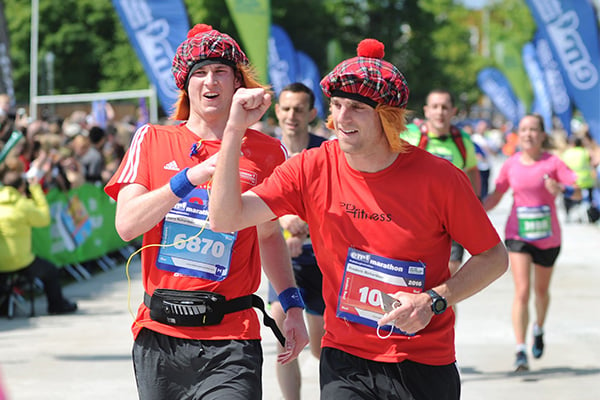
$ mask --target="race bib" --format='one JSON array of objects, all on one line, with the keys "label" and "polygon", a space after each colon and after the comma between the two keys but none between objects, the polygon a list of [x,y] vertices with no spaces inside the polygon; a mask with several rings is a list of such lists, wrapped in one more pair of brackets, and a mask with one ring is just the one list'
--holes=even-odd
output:
[{"label": "race bib", "polygon": [[523,239],[533,241],[543,239],[552,236],[552,229],[550,207],[546,205],[535,207],[518,207],[516,209],[519,227],[519,236]]},{"label": "race bib", "polygon": [[208,194],[206,190],[196,188],[173,207],[165,217],[160,248],[157,261],[157,268],[186,275],[216,281],[223,281],[229,274],[233,246],[238,233],[221,233],[213,232],[208,221]]},{"label": "race bib", "polygon": [[[381,293],[384,292],[391,295],[399,291],[414,293],[422,293],[424,286],[426,265],[420,262],[401,261],[375,255],[351,248],[348,251],[343,279],[339,294],[338,302],[337,317],[372,327],[377,328],[377,322],[384,314],[382,307],[383,301]],[[380,327],[380,329],[389,331],[394,329],[394,333],[407,334],[390,325]]]}]

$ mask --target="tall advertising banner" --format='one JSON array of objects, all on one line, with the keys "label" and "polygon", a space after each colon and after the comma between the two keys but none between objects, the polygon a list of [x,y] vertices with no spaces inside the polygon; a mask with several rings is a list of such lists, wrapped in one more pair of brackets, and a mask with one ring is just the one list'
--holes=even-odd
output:
[{"label": "tall advertising banner", "polygon": [[9,97],[11,106],[15,106],[15,96],[12,75],[12,69],[9,51],[9,42],[7,25],[4,10],[4,2],[0,1],[0,93],[6,93]]},{"label": "tall advertising banner", "polygon": [[318,67],[312,58],[302,51],[296,51],[297,63],[297,72],[296,81],[304,84],[312,90],[315,96],[315,107],[317,111],[318,118],[325,119],[325,114],[322,91],[320,85],[321,76]]},{"label": "tall advertising banner", "polygon": [[596,141],[600,141],[600,51],[598,25],[595,15],[593,6],[590,0],[526,0],[541,33],[548,41],[550,47],[554,53],[571,98],[576,107],[580,110],[589,127],[590,133]]},{"label": "tall advertising banner", "polygon": [[276,95],[278,96],[283,87],[295,81],[298,75],[297,70],[297,61],[296,52],[292,42],[285,30],[277,25],[271,25],[270,36],[268,42],[268,72],[269,80]]},{"label": "tall advertising banner", "polygon": [[545,127],[549,133],[553,126],[552,119],[552,108],[550,95],[547,89],[543,72],[539,64],[533,43],[529,42],[523,46],[522,57],[525,69],[529,77],[534,93],[534,100],[532,106],[532,112],[540,114],[543,118]]},{"label": "tall advertising banner", "polygon": [[478,74],[477,79],[478,85],[483,92],[487,95],[495,106],[514,127],[518,126],[519,121],[525,113],[525,108],[522,102],[516,96],[509,82],[502,72],[497,69],[492,67],[488,67],[481,70]]},{"label": "tall advertising banner", "polygon": [[571,127],[572,109],[571,100],[567,91],[565,83],[551,49],[550,48],[547,40],[538,33],[535,36],[533,42],[536,50],[537,58],[542,69],[547,88],[550,95],[553,111],[560,121],[563,128],[569,137],[571,134]]},{"label": "tall advertising banner", "polygon": [[156,0],[113,0],[113,4],[127,33],[128,37],[152,84],[156,87],[158,98],[162,108],[167,114],[171,114],[178,95],[178,91],[171,72],[172,61],[178,46],[186,37],[189,27],[187,12],[182,0],[172,0],[168,1]]},{"label": "tall advertising banner", "polygon": [[258,74],[261,82],[266,83],[267,79],[268,48],[269,30],[271,18],[270,5],[270,0],[225,0],[238,32],[243,45],[242,47]]}]

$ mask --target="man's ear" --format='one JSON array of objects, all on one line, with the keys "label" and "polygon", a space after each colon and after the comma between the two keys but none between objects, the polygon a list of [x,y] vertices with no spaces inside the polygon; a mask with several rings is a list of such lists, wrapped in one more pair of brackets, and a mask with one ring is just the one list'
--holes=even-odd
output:
[{"label": "man's ear", "polygon": [[310,123],[316,118],[317,114],[317,110],[316,108],[312,108],[314,109],[310,110],[310,118],[309,123]]},{"label": "man's ear", "polygon": [[235,75],[234,86],[236,90],[243,86],[243,79],[242,75],[240,71],[236,70]]}]

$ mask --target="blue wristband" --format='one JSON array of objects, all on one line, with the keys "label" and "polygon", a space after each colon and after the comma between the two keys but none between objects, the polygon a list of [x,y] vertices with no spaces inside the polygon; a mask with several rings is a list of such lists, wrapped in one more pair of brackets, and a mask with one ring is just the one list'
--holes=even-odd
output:
[{"label": "blue wristband", "polygon": [[172,177],[170,181],[170,187],[172,191],[177,197],[182,198],[192,191],[196,187],[189,180],[187,177],[187,172],[189,168],[186,168],[181,171]]},{"label": "blue wristband", "polygon": [[569,198],[572,197],[575,191],[573,187],[571,186],[565,186],[564,189],[563,193],[565,197]]},{"label": "blue wristband", "polygon": [[298,307],[304,309],[305,307],[304,303],[299,291],[297,287],[289,287],[282,292],[278,295],[278,299],[285,313],[290,307]]}]

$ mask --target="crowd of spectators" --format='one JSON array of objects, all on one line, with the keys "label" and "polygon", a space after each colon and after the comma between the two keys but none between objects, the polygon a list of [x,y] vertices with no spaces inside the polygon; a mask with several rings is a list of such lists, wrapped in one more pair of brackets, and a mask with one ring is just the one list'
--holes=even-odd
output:
[{"label": "crowd of spectators", "polygon": [[[25,114],[11,111],[1,99],[6,95],[0,95],[0,152],[14,131],[22,132],[23,137],[7,154],[5,158],[0,164],[0,175],[10,170],[25,173],[42,173],[36,170],[31,171],[32,162],[36,159],[50,164],[48,172],[43,175],[41,180],[45,191],[55,188],[67,191],[86,182],[103,185],[112,175],[125,153],[137,126],[142,122],[128,116],[119,121],[111,117],[115,113],[107,112],[108,118],[102,124],[95,121],[92,115],[82,110],[78,110],[63,118],[56,115],[33,121]],[[106,107],[110,110],[110,104]]]}]

